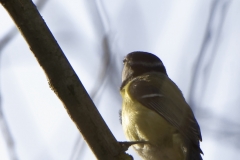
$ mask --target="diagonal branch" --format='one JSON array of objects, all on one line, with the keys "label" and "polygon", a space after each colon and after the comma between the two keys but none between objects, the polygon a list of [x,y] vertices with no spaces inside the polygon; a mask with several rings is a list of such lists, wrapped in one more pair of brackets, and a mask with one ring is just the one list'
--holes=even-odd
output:
[{"label": "diagonal branch", "polygon": [[69,115],[75,123],[96,156],[99,160],[109,160],[132,159],[124,153],[121,147],[112,134],[103,120],[76,74],[59,46],[33,3],[29,0],[0,0],[0,2],[10,15],[19,29],[39,63],[46,74],[50,87],[63,103]]}]

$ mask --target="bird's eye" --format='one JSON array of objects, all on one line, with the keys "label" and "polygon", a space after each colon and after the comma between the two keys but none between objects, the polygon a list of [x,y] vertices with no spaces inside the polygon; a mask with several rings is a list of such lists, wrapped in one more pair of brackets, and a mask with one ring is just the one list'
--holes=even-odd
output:
[{"label": "bird's eye", "polygon": [[126,61],[126,57],[123,61],[123,64],[125,64],[127,60]]}]

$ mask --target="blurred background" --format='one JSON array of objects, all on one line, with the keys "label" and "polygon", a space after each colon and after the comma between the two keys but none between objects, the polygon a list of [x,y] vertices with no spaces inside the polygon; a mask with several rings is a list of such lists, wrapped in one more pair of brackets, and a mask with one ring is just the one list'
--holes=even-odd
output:
[{"label": "blurred background", "polygon": [[[119,118],[119,111],[121,107],[121,98],[119,92],[121,81],[122,60],[127,53],[134,51],[146,51],[156,54],[164,63],[169,76],[179,87],[193,110],[201,128],[203,140],[201,147],[204,153],[203,160],[213,160],[240,159],[240,136],[240,44],[240,0],[182,0],[178,1],[172,0],[154,0],[150,1],[144,0],[117,0],[113,1],[107,0],[75,0],[69,1],[47,0],[35,0],[34,2],[77,74],[94,101],[104,119],[118,141],[125,141]],[[0,150],[0,160],[92,160],[96,159],[67,113],[62,104],[50,88],[45,75],[29,48],[5,9],[0,4]],[[128,152],[133,155],[135,160],[141,160],[131,148]]]}]

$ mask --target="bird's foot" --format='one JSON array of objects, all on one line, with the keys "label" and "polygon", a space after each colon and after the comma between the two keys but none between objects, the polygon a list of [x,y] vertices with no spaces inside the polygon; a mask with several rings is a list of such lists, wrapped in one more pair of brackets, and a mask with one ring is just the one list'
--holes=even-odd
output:
[{"label": "bird's foot", "polygon": [[145,144],[149,142],[145,141],[125,141],[123,142],[119,142],[119,143],[121,146],[123,150],[123,151],[127,151],[130,146],[133,145],[137,144],[141,144],[145,143]]}]

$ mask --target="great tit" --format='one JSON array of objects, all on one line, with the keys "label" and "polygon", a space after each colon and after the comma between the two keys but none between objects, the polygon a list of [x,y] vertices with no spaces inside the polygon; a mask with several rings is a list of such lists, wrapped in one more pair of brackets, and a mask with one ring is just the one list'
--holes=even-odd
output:
[{"label": "great tit", "polygon": [[201,154],[203,154],[199,144],[202,140],[200,128],[191,109],[184,98],[182,93],[178,87],[168,76],[165,68],[161,60],[153,54],[145,52],[137,51],[128,54],[123,61],[124,65],[122,73],[122,84],[120,88],[121,95],[123,100],[121,117],[124,134],[129,141],[133,141],[146,142],[144,143],[134,144],[133,147],[144,160],[202,160]]}]

